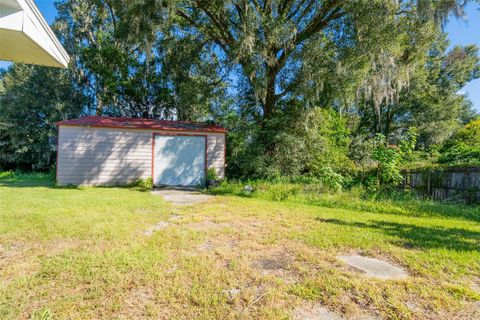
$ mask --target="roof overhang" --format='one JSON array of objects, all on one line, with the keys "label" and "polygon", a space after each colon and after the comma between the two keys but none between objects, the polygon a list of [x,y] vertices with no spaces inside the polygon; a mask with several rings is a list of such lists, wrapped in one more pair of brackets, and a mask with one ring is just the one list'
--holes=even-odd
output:
[{"label": "roof overhang", "polygon": [[75,126],[97,128],[126,129],[144,130],[153,131],[168,131],[193,132],[216,133],[226,133],[226,129],[218,125],[202,122],[178,121],[154,119],[138,118],[115,117],[93,116],[84,116],[84,117],[56,122],[57,127],[64,126]]},{"label": "roof overhang", "polygon": [[0,60],[6,60],[16,62],[56,67],[67,67],[70,58],[65,50],[32,0],[0,0]]}]

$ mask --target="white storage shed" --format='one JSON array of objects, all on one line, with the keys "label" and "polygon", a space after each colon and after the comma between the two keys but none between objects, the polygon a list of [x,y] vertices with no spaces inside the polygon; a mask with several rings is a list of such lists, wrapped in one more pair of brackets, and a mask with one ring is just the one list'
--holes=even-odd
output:
[{"label": "white storage shed", "polygon": [[226,130],[219,126],[201,123],[147,119],[87,116],[81,118],[57,122],[58,133],[56,181],[60,185],[126,185],[140,178],[144,179],[152,177],[155,186],[195,186],[203,183],[208,168],[214,168],[219,178],[223,178],[225,173],[225,164]]}]

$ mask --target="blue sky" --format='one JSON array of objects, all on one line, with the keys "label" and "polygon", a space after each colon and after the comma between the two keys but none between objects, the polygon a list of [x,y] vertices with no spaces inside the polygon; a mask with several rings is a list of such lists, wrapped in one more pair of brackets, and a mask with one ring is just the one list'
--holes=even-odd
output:
[{"label": "blue sky", "polygon": [[[470,3],[466,9],[467,16],[465,20],[453,18],[450,19],[445,29],[449,36],[452,45],[462,45],[475,44],[480,48],[480,7],[478,4]],[[469,96],[475,106],[476,110],[480,112],[480,79],[476,79],[465,86],[462,91]]]},{"label": "blue sky", "polygon": [[[465,20],[453,18],[450,19],[445,29],[449,36],[451,42],[451,46],[458,45],[462,45],[475,44],[480,47],[480,12],[478,4],[470,3],[466,9],[467,16]],[[480,78],[466,85],[462,90],[472,101],[476,109],[480,112]],[[56,14],[56,10],[54,6],[54,0],[35,0],[35,2],[44,16],[48,23],[53,23]],[[8,66],[10,63],[0,61],[0,68]]]}]

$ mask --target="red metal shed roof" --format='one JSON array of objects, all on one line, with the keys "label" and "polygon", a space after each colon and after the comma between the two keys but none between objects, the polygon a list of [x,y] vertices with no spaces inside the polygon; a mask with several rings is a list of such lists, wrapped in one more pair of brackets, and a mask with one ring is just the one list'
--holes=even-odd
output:
[{"label": "red metal shed roof", "polygon": [[154,119],[136,118],[114,117],[90,116],[86,116],[77,119],[65,120],[56,123],[57,126],[64,125],[78,126],[95,127],[118,128],[137,129],[165,130],[166,131],[189,131],[212,132],[218,132],[222,133],[226,132],[226,129],[219,126],[210,124],[197,122],[160,120]]}]

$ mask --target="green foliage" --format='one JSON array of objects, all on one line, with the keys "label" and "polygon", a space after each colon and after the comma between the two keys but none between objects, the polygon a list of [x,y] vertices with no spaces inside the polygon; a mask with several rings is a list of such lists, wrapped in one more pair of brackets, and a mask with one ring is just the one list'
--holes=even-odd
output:
[{"label": "green foliage", "polygon": [[452,148],[445,152],[439,157],[438,162],[442,164],[456,165],[480,165],[480,147],[475,147],[469,146],[461,145]]},{"label": "green foliage", "polygon": [[255,188],[256,192],[265,193],[265,197],[270,200],[277,201],[284,201],[292,199],[296,196],[301,193],[302,187],[298,185],[294,184],[279,183],[275,184],[268,185],[270,184],[260,184]]},{"label": "green foliage", "polygon": [[[455,47],[450,50],[447,36],[430,25],[419,25],[411,27],[412,36],[417,38],[409,45],[424,47],[420,51],[418,47],[413,50],[399,40],[392,48],[398,47],[393,56],[378,66],[379,70],[367,77],[374,77],[362,86],[364,91],[370,93],[370,99],[365,99],[362,94],[354,103],[361,110],[359,126],[360,133],[367,131],[373,134],[378,133],[384,134],[389,142],[397,143],[407,128],[412,127],[417,127],[419,148],[427,149],[436,144],[442,144],[465,120],[469,121],[475,113],[468,98],[458,92],[467,82],[479,77],[480,61],[478,55],[478,50],[475,46]],[[405,55],[397,57],[402,51],[407,49],[408,55],[415,54],[408,61],[404,61]],[[398,31],[397,37],[403,40],[402,31]]]},{"label": "green foliage", "polygon": [[[299,99],[307,104],[327,106],[340,104],[346,107],[354,92],[355,80],[368,84],[363,92],[366,96],[375,97],[375,110],[382,101],[390,101],[394,91],[398,93],[408,79],[407,69],[415,64],[418,57],[426,48],[431,37],[433,14],[437,17],[452,12],[459,13],[462,6],[452,1],[423,1],[424,6],[415,1],[343,1],[339,0],[325,1],[291,1],[275,0],[262,3],[255,1],[224,1],[202,2],[186,0],[173,1],[169,9],[193,33],[198,33],[215,44],[224,53],[229,64],[240,66],[240,75],[248,95],[249,103],[241,105],[242,109],[252,111],[259,117],[268,118],[283,107],[283,98]],[[295,93],[295,88],[300,88],[301,94]],[[349,72],[352,67],[359,73]],[[360,78],[368,74],[367,80]],[[420,10],[426,6],[429,10]]]},{"label": "green foliage", "polygon": [[15,170],[17,171],[11,170],[6,171],[0,171],[0,179],[2,183],[8,183],[13,184],[18,186],[23,182],[28,181],[29,185],[43,185],[47,184],[49,185],[53,185],[55,181],[55,174],[52,172],[42,172],[30,171],[26,172]]},{"label": "green foliage", "polygon": [[378,176],[380,185],[386,188],[392,188],[398,186],[402,180],[402,176],[400,172],[400,167],[401,155],[399,151],[398,147],[391,145],[387,145],[384,135],[377,134],[376,139],[375,149],[373,153],[373,159],[378,161]]},{"label": "green foliage", "polygon": [[[224,181],[216,187],[212,188],[208,192],[218,195],[232,195],[276,201],[285,201],[338,209],[340,208],[365,212],[380,213],[421,217],[454,218],[475,221],[480,221],[480,207],[462,204],[447,204],[420,199],[409,193],[397,192],[391,192],[387,194],[376,194],[372,197],[372,191],[367,188],[360,186],[334,193],[323,187],[320,181],[314,178],[283,178],[275,181],[270,180]],[[243,191],[246,184],[254,187],[254,192],[247,194]]]},{"label": "green foliage", "polygon": [[337,173],[334,171],[329,167],[322,167],[318,172],[318,177],[322,185],[328,189],[332,191],[337,192],[341,190],[345,181],[345,179],[342,175]]},{"label": "green foliage", "polygon": [[31,320],[50,320],[55,318],[50,310],[51,309],[46,308],[41,308],[33,313],[31,317]]},{"label": "green foliage", "polygon": [[25,169],[38,169],[45,170],[49,169],[55,158],[54,146],[56,139],[56,129],[55,122],[68,118],[77,117],[82,111],[83,106],[86,101],[82,93],[76,91],[71,72],[67,70],[17,64],[6,71],[0,78],[0,167],[13,167]]},{"label": "green foliage", "polygon": [[480,120],[476,120],[469,123],[455,133],[445,144],[441,151],[441,155],[438,160],[439,163],[446,164],[461,164],[480,165]]},{"label": "green foliage", "polygon": [[445,143],[444,150],[447,150],[456,146],[462,145],[474,147],[480,146],[480,118],[479,120],[475,120],[469,123],[459,130]]},{"label": "green foliage", "polygon": [[[372,185],[394,185],[398,180],[398,166],[429,161],[436,157],[436,149],[464,122],[476,117],[467,98],[457,93],[464,84],[480,76],[478,49],[474,46],[448,48],[450,44],[438,24],[450,13],[461,16],[463,5],[456,1],[283,1],[277,0],[260,3],[253,1],[137,1],[68,0],[57,3],[58,17],[53,27],[72,58],[68,71],[17,66],[3,73],[0,88],[0,163],[9,167],[48,169],[55,156],[51,143],[55,135],[54,121],[75,117],[81,113],[201,121],[212,120],[228,127],[227,174],[231,177],[274,179],[286,175],[315,177],[334,191],[349,183],[358,171],[366,172],[379,160],[381,170]],[[476,151],[463,147],[444,156],[442,161],[455,161],[461,157],[475,158]],[[385,136],[385,148],[381,151],[373,139],[378,132]],[[387,147],[386,143],[399,144],[400,151]]]},{"label": "green foliage", "polygon": [[416,127],[418,132],[418,141],[420,147],[427,149],[436,144],[441,145],[465,120],[469,121],[472,116],[472,107],[467,98],[458,92],[467,82],[479,77],[480,63],[478,55],[478,49],[474,46],[458,47],[448,50],[449,43],[445,34],[437,34],[428,52],[424,68],[417,68],[412,77],[409,88],[402,93],[398,105],[389,112],[401,116],[396,126],[401,130],[406,127]]},{"label": "green foliage", "polygon": [[361,174],[360,179],[367,190],[373,195],[383,191],[391,191],[400,185],[403,179],[401,173],[401,169],[407,163],[415,161],[417,156],[414,151],[416,147],[418,134],[416,128],[412,127],[407,130],[399,142],[399,146],[393,145],[389,145],[385,136],[381,134],[377,134],[372,142],[366,140],[367,143],[372,145],[371,149],[366,149],[370,153],[367,152],[364,157],[373,160],[376,164],[376,169],[373,171],[373,166],[369,166]]},{"label": "green foliage", "polygon": [[236,130],[232,130],[235,135],[227,137],[229,142],[238,147],[235,151],[230,149],[228,154],[235,153],[235,157],[229,163],[230,175],[236,176],[259,177],[268,177],[272,178],[284,175],[292,176],[305,175],[320,177],[324,174],[323,169],[328,168],[338,173],[348,172],[354,165],[348,157],[348,151],[350,140],[346,121],[333,110],[315,108],[306,112],[301,110],[291,113],[284,113],[273,118],[262,128],[252,131],[251,139],[246,143],[240,144],[236,142],[235,138],[244,140],[245,136],[237,135]]},{"label": "green foliage", "polygon": [[54,25],[60,34],[66,48],[74,58],[71,68],[74,72],[79,84],[91,97],[96,103],[91,111],[99,115],[107,115],[152,118],[172,118],[195,121],[206,119],[211,107],[224,97],[223,69],[220,65],[221,58],[208,42],[197,34],[182,32],[182,24],[173,24],[173,20],[163,12],[166,3],[158,1],[124,1],[70,0],[58,3],[58,17]]},{"label": "green foliage", "polygon": [[[211,192],[219,194],[233,194],[243,196],[255,197],[259,195],[262,197],[270,200],[281,201],[294,198],[298,195],[306,194],[337,193],[341,191],[346,180],[344,177],[329,168],[324,168],[322,176],[317,177],[311,176],[279,176],[267,179],[229,180],[224,180]],[[251,186],[254,192],[244,192],[244,186]]]},{"label": "green foliage", "polygon": [[138,178],[131,186],[140,189],[138,190],[147,191],[153,189],[153,181],[151,177],[149,177],[144,179],[142,178]]},{"label": "green foliage", "polygon": [[215,168],[211,167],[207,170],[205,179],[208,181],[214,181],[218,180],[218,176],[216,171]]},{"label": "green foliage", "polygon": [[418,132],[416,128],[411,126],[405,134],[403,139],[400,141],[399,146],[403,160],[404,161],[411,161],[413,158],[413,152],[417,144]]}]

